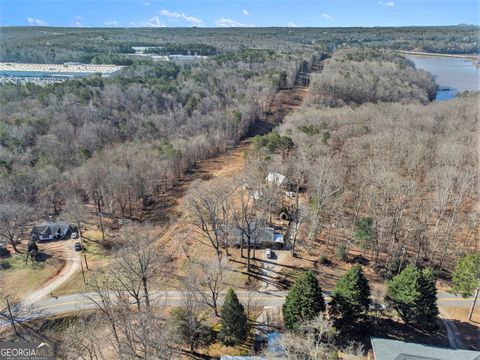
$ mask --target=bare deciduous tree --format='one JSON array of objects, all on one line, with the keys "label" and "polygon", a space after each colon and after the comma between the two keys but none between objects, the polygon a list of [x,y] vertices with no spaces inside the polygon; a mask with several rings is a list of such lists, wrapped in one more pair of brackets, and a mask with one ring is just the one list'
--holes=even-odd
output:
[{"label": "bare deciduous tree", "polygon": [[199,297],[205,305],[210,307],[213,309],[215,316],[219,316],[219,305],[218,300],[221,292],[225,290],[225,273],[226,263],[223,259],[219,262],[215,259],[210,260],[200,261],[191,263],[186,284],[190,291],[196,291]]},{"label": "bare deciduous tree", "polygon": [[17,242],[21,239],[26,224],[33,214],[33,212],[31,208],[23,204],[15,203],[10,203],[6,204],[0,204],[0,235],[4,240],[8,241],[16,252],[20,252],[17,247]]},{"label": "bare deciduous tree", "polygon": [[166,254],[159,253],[154,247],[157,236],[156,232],[152,231],[145,226],[131,226],[124,231],[122,235],[123,248],[118,253],[112,265],[112,276],[118,286],[129,293],[135,300],[139,311],[141,307],[141,299],[145,300],[146,309],[149,310],[150,306],[150,289],[153,283],[162,280],[168,273],[168,263]]},{"label": "bare deciduous tree", "polygon": [[230,215],[230,197],[234,189],[232,184],[224,181],[214,181],[208,184],[197,183],[192,186],[189,192],[187,202],[194,219],[194,224],[197,228],[202,238],[206,239],[209,245],[215,249],[219,263],[221,261],[222,247],[227,247],[228,245],[226,238],[229,235],[225,233],[227,228]]}]

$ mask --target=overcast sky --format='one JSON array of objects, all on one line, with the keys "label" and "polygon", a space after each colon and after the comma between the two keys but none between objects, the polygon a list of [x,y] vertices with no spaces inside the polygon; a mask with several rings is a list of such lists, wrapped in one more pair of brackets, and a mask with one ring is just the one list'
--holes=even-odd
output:
[{"label": "overcast sky", "polygon": [[257,26],[312,26],[317,27],[360,26],[449,25],[465,23],[479,25],[479,13],[478,0],[254,0],[247,1],[225,0],[38,0],[0,0],[0,24],[14,26],[47,26],[104,27],[187,27],[191,26],[214,27]]}]

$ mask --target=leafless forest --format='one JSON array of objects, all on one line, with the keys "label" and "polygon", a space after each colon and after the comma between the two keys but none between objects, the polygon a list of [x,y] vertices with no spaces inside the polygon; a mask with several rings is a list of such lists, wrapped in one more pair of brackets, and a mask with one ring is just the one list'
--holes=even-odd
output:
[{"label": "leafless forest", "polygon": [[[301,270],[314,270],[318,279],[340,264],[350,268],[354,262],[364,265],[369,277],[380,287],[409,264],[434,270],[436,276],[448,282],[459,257],[479,251],[478,141],[479,137],[478,93],[462,93],[454,100],[434,102],[437,86],[433,77],[400,54],[397,49],[460,53],[471,53],[476,32],[468,27],[361,29],[332,29],[325,33],[315,29],[246,29],[240,35],[232,30],[183,29],[173,34],[169,29],[137,29],[127,34],[120,29],[61,29],[48,52],[41,46],[49,37],[20,28],[5,29],[5,41],[0,48],[3,61],[57,62],[76,60],[128,64],[110,79],[96,76],[49,85],[0,84],[0,235],[7,260],[24,254],[32,224],[49,219],[66,219],[82,227],[96,228],[102,237],[91,241],[99,251],[87,252],[93,264],[74,293],[93,303],[95,312],[62,316],[16,327],[13,320],[9,337],[53,341],[57,356],[68,359],[145,359],[208,358],[219,346],[222,295],[231,287],[244,294],[242,310],[252,330],[259,312],[249,290],[287,290]],[[361,357],[363,348],[334,337],[339,334],[324,314],[307,323],[302,335],[287,331],[283,341],[290,359],[325,359],[338,349]],[[289,246],[282,250],[290,262],[283,268],[270,269],[279,276],[269,280],[260,264],[260,234],[265,228],[273,234],[280,228]],[[209,57],[189,62],[133,59],[131,48],[135,46],[164,45],[174,53],[204,52]],[[223,168],[205,171],[205,161],[235,153],[238,169],[222,174]],[[174,305],[163,303],[158,291],[166,289],[183,292]],[[285,184],[267,179],[271,173],[285,175]],[[377,317],[395,323],[399,318],[387,313]],[[356,340],[369,332],[360,328]],[[236,353],[244,353],[245,338]]]}]

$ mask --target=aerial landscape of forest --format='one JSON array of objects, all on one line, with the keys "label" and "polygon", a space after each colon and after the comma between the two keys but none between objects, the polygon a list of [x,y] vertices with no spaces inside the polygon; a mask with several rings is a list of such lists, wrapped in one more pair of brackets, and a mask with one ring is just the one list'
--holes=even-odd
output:
[{"label": "aerial landscape of forest", "polygon": [[[47,359],[352,359],[467,359],[480,357],[480,313],[479,138],[479,29],[478,25],[365,26],[335,26],[334,17],[319,14],[333,26],[248,26],[222,19],[214,28],[185,13],[160,10],[160,17],[192,23],[192,28],[138,24],[122,27],[51,25],[44,20],[27,18],[29,26],[2,19],[0,30],[0,360],[9,353],[16,360],[19,346],[32,346]],[[252,17],[245,8],[242,17]]]}]

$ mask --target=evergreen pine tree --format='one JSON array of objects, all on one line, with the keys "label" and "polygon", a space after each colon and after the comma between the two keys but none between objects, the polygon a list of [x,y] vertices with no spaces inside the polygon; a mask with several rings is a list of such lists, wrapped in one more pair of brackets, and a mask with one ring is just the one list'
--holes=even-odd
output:
[{"label": "evergreen pine tree", "polygon": [[417,315],[415,321],[421,326],[429,329],[433,329],[437,326],[436,319],[438,316],[439,312],[437,304],[437,291],[435,281],[435,277],[432,268],[427,268],[422,271],[419,284],[421,295],[420,301],[417,303],[418,309]]},{"label": "evergreen pine tree", "polygon": [[369,285],[360,265],[355,265],[339,279],[333,291],[329,310],[330,314],[334,321],[335,327],[340,330],[345,330],[349,327],[355,325],[356,322],[365,316],[368,311],[370,304],[370,290]]},{"label": "evergreen pine tree", "polygon": [[453,275],[452,282],[453,280],[453,291],[460,294],[465,297],[473,295],[476,289],[480,288],[480,252],[471,254],[464,257],[457,262]]},{"label": "evergreen pine tree", "polygon": [[290,330],[297,330],[301,324],[314,318],[321,312],[325,311],[325,303],[321,289],[315,277],[312,272],[308,271],[300,276],[290,290],[286,298],[283,308],[284,323],[286,328]]},{"label": "evergreen pine tree", "polygon": [[456,265],[452,280],[453,284],[452,290],[456,293],[460,293],[463,297],[472,296],[475,292],[475,296],[469,312],[468,319],[471,320],[473,315],[474,308],[480,293],[480,252],[477,252],[464,257],[459,260]]},{"label": "evergreen pine tree", "polygon": [[232,346],[245,341],[248,335],[248,324],[247,317],[245,313],[243,305],[239,301],[235,292],[231,288],[227,291],[221,314],[221,328],[219,334],[219,338],[222,343],[228,346]]},{"label": "evergreen pine tree", "polygon": [[405,322],[415,325],[427,328],[431,328],[436,326],[436,320],[438,313],[438,309],[436,301],[436,291],[435,282],[432,270],[428,269],[421,271],[414,266],[410,264],[398,275],[391,279],[388,283],[387,301],[391,304]]}]

